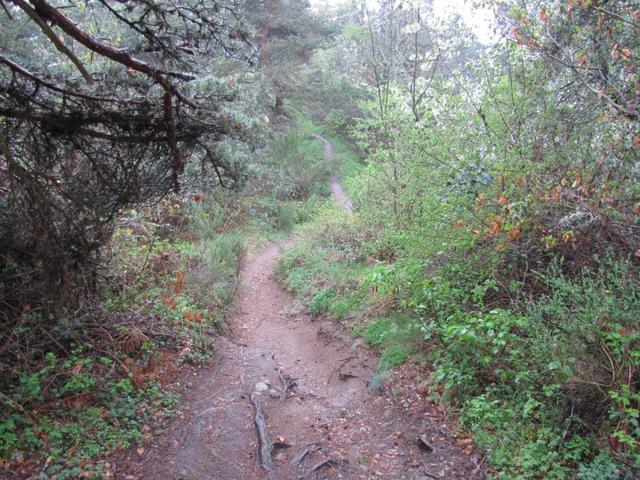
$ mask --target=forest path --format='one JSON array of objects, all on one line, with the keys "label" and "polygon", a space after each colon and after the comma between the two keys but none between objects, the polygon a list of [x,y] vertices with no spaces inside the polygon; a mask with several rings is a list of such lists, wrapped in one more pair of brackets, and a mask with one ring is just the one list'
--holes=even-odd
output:
[{"label": "forest path", "polygon": [[[242,480],[271,478],[286,479],[470,479],[477,469],[472,460],[457,447],[437,409],[417,393],[400,400],[389,392],[381,394],[366,388],[379,360],[375,354],[345,332],[341,326],[329,319],[313,318],[302,304],[281,288],[274,278],[275,267],[282,252],[280,245],[271,244],[244,262],[235,310],[231,318],[229,335],[219,338],[212,363],[187,380],[190,389],[183,399],[183,411],[161,435],[157,435],[141,449],[129,451],[117,469],[125,480],[140,479]],[[263,408],[271,439],[289,446],[274,450],[272,475],[259,466],[257,430],[250,398],[253,393]],[[423,434],[436,449],[431,453],[421,450],[415,440]],[[286,389],[284,382],[294,378],[296,385]]]},{"label": "forest path", "polygon": [[[351,200],[335,176],[329,179],[329,185],[331,192],[333,198],[339,206],[345,210],[352,211],[353,209],[353,205]],[[335,150],[331,142],[327,139],[319,134],[314,134],[311,136],[323,142],[323,150],[325,158],[330,159],[335,156]]]}]

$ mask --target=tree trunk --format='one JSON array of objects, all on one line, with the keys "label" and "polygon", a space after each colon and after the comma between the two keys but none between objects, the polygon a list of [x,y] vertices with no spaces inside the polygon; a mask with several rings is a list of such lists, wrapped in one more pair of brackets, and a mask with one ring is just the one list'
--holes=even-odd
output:
[{"label": "tree trunk", "polygon": [[283,99],[281,95],[277,94],[276,96],[274,110],[277,115],[279,115],[283,113]]},{"label": "tree trunk", "polygon": [[268,54],[268,39],[270,27],[270,21],[275,12],[276,6],[276,0],[266,0],[266,12],[261,34],[260,39],[260,49],[259,62],[261,67],[269,66],[270,62]]}]

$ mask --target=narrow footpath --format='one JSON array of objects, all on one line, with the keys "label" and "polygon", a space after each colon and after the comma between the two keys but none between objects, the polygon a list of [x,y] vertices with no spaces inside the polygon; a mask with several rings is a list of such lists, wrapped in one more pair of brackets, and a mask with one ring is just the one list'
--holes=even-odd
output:
[{"label": "narrow footpath", "polygon": [[[333,199],[334,199],[338,206],[347,211],[353,211],[353,205],[351,200],[344,190],[342,186],[335,177],[331,177],[329,181],[329,185]],[[318,134],[313,134],[312,137],[320,140],[323,144],[323,151],[325,158],[330,159],[335,156],[335,150],[331,142],[324,137]]]},{"label": "narrow footpath", "polygon": [[[121,461],[117,479],[191,479],[196,480],[303,479],[483,479],[480,460],[475,453],[465,454],[451,435],[440,411],[424,397],[414,398],[409,402],[370,390],[368,383],[378,363],[376,354],[329,319],[313,318],[302,304],[279,286],[273,277],[276,264],[282,253],[281,245],[271,244],[244,262],[234,315],[230,317],[228,334],[218,339],[211,364],[187,380],[193,385],[183,399],[183,412],[163,434],[155,436],[143,449],[132,449]],[[273,443],[272,466],[261,456],[255,409],[251,400],[263,411],[265,429]],[[331,190],[339,204],[350,211],[352,204],[334,179]],[[332,143],[322,137],[326,156],[333,155]],[[421,436],[434,448],[432,452],[416,439]]]}]

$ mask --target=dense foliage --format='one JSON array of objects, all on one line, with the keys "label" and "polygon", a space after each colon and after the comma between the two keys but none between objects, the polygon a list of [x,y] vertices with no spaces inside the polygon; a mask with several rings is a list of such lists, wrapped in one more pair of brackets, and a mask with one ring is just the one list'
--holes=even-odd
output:
[{"label": "dense foliage", "polygon": [[[328,207],[317,214],[304,244],[291,250],[279,266],[285,286],[307,297],[310,310],[319,314],[326,312],[352,326],[354,334],[382,350],[380,383],[385,370],[425,351],[434,369],[426,380],[432,396],[460,415],[462,428],[474,432],[477,444],[487,452],[495,478],[635,478],[640,470],[639,375],[640,322],[639,270],[640,264],[640,125],[637,114],[639,84],[638,58],[640,10],[626,2],[500,2],[496,9],[505,40],[490,48],[479,44],[471,32],[458,36],[433,20],[428,4],[387,1],[377,11],[352,11],[335,46],[311,64],[334,82],[324,98],[336,98],[331,111],[312,109],[317,118],[346,134],[365,163],[345,180],[357,206],[351,217]],[[352,102],[343,101],[341,83],[350,82]],[[334,58],[342,58],[337,76],[330,75]]]},{"label": "dense foliage", "polygon": [[227,84],[213,76],[215,58],[232,58],[248,35],[241,24],[237,5],[202,2],[91,2],[66,9],[46,1],[14,1],[1,16],[3,41],[0,54],[0,142],[3,154],[2,183],[3,193],[0,216],[3,266],[2,313],[29,305],[59,319],[80,302],[78,298],[87,290],[95,291],[95,264],[100,261],[100,249],[108,242],[113,222],[119,210],[147,200],[156,200],[179,186],[179,176],[190,156],[213,167],[221,182],[239,180],[242,172],[219,155],[215,144],[226,136],[240,135],[242,124],[220,111],[220,105],[237,96],[232,82]]}]

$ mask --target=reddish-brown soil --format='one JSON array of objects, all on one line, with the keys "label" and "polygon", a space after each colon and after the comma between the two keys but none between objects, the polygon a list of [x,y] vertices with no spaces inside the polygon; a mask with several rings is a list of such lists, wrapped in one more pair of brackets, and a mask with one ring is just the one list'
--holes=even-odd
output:
[{"label": "reddish-brown soil", "polygon": [[[273,277],[275,266],[281,254],[281,246],[272,244],[246,261],[242,271],[235,312],[231,317],[227,334],[218,339],[212,363],[189,379],[191,387],[182,400],[182,413],[167,429],[152,437],[143,448],[133,449],[115,462],[119,478],[159,480],[174,479],[204,479],[235,480],[273,478],[288,479],[479,479],[484,477],[482,463],[475,453],[463,450],[460,441],[452,436],[440,410],[418,393],[413,380],[416,367],[406,367],[395,375],[395,384],[376,392],[368,387],[378,362],[376,354],[346,333],[340,325],[327,319],[314,319],[296,299],[281,288]],[[273,455],[274,471],[270,474],[259,465],[258,438],[250,396],[255,393],[263,409],[269,432],[274,441],[286,444],[286,448],[277,448]],[[421,450],[416,439],[421,435],[436,449],[432,452]],[[282,378],[294,378],[297,385],[285,393]],[[325,140],[325,154],[332,155],[331,143]],[[258,383],[266,384],[270,390],[257,392]],[[314,471],[310,470],[325,460],[332,461]],[[299,464],[294,463],[304,452],[308,452]]]}]

